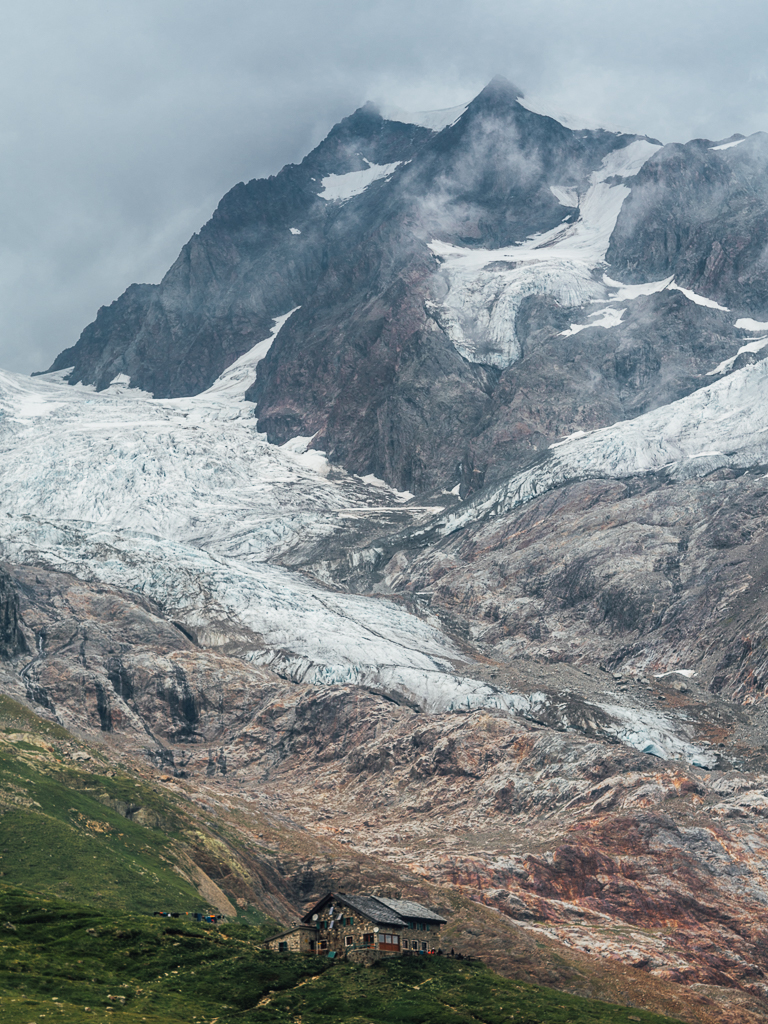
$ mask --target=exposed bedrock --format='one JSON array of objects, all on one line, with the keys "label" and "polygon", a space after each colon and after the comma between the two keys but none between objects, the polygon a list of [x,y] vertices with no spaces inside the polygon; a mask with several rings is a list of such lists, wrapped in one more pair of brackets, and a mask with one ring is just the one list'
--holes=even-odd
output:
[{"label": "exposed bedrock", "polygon": [[0,658],[8,659],[13,658],[27,650],[27,644],[19,622],[19,598],[13,578],[6,570],[0,567]]},{"label": "exposed bedrock", "polygon": [[67,574],[16,566],[12,577],[20,592],[24,635],[33,654],[23,661],[19,678],[10,685],[11,692],[53,712],[63,725],[78,732],[112,733],[152,749],[174,743],[214,744],[240,721],[249,717],[254,688],[274,677],[264,669],[199,648],[177,624],[169,621],[151,602],[112,588],[84,583]]},{"label": "exposed bedrock", "polygon": [[695,140],[685,145],[667,145],[650,158],[631,183],[632,192],[622,207],[606,258],[617,279],[642,283],[675,276],[678,283],[732,308],[748,311],[759,319],[768,312],[768,287],[766,283],[766,245],[768,238],[768,135],[761,131],[731,147],[717,151],[706,140]]},{"label": "exposed bedrock", "polygon": [[737,474],[726,469],[701,480],[671,482],[662,475],[619,481],[586,481],[559,488],[506,515],[486,519],[422,550],[393,541],[389,563],[378,568],[379,587],[413,593],[465,621],[473,639],[498,657],[531,656],[649,674],[685,669],[705,686],[733,699],[761,702],[768,679],[768,492],[763,474]]}]

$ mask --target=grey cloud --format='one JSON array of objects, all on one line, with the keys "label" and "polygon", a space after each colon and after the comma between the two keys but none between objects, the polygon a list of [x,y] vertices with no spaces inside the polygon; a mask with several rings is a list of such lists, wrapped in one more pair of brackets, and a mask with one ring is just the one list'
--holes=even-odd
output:
[{"label": "grey cloud", "polygon": [[188,237],[206,220],[221,195],[235,182],[275,172],[286,162],[299,160],[337,120],[369,98],[415,109],[450,106],[472,97],[498,72],[553,106],[672,141],[704,135],[713,138],[768,128],[766,22],[763,3],[672,0],[625,3],[591,0],[384,0],[374,5],[352,0],[217,0],[70,0],[14,0],[6,6],[0,52],[0,163],[3,185],[0,195],[0,366],[23,371],[45,367],[59,350],[72,343],[100,305],[111,301],[133,280],[157,281]]}]

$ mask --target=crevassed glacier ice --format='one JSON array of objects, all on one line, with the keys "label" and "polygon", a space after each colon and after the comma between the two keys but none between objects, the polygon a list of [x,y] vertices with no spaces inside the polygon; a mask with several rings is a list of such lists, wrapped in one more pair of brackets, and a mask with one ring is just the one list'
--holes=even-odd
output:
[{"label": "crevassed glacier ice", "polygon": [[2,489],[0,548],[7,559],[38,563],[145,594],[197,629],[208,644],[233,643],[263,660],[286,650],[329,678],[347,679],[353,669],[362,680],[390,665],[434,674],[444,687],[455,664],[466,660],[439,629],[387,600],[339,594],[268,561],[288,554],[295,546],[339,532],[350,509],[372,513],[392,506],[393,494],[340,472],[330,474],[322,454],[273,447],[256,431],[252,404],[245,403],[232,373],[222,384],[195,398],[158,401],[121,384],[104,392],[0,372],[0,485]]},{"label": "crevassed glacier ice", "polygon": [[[193,627],[204,645],[220,645],[248,660],[268,665],[284,677],[301,683],[360,685],[431,712],[470,711],[484,706],[535,718],[536,709],[524,695],[506,694],[472,676],[472,663],[433,622],[415,616],[391,600],[331,591],[298,572],[272,563],[302,543],[345,529],[345,517],[389,509],[395,497],[379,480],[373,486],[339,471],[329,474],[322,456],[301,446],[272,447],[255,430],[252,405],[243,401],[242,365],[223,375],[219,385],[194,398],[160,401],[129,388],[124,380],[99,395],[87,387],[68,387],[61,382],[0,373],[0,555],[13,561],[37,564],[146,595],[160,604],[170,616]],[[606,731],[634,745],[651,742],[665,756],[693,756],[690,744],[674,742],[676,723],[663,721],[643,730],[627,729],[612,712]],[[396,510],[422,518],[433,510],[395,503]]]},{"label": "crevassed glacier ice", "polygon": [[768,384],[768,360],[745,367],[675,402],[635,418],[587,433],[581,431],[550,446],[551,456],[540,464],[522,472],[462,508],[448,512],[440,520],[442,533],[450,533],[490,513],[508,511],[551,489],[578,479],[621,478],[664,469],[674,476],[704,475],[719,467],[746,468],[764,465],[768,460],[768,405],[764,398]]}]

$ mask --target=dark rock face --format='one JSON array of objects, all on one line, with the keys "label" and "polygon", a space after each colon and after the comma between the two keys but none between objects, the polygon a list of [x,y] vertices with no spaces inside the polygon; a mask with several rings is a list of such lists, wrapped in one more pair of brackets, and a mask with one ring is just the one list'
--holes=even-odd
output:
[{"label": "dark rock face", "polygon": [[287,166],[276,176],[235,186],[222,200],[210,221],[187,244],[159,285],[132,285],[116,302],[100,310],[96,320],[86,328],[75,346],[59,354],[51,369],[75,368],[69,383],[88,382],[105,389],[117,374],[129,374],[133,385],[163,398],[200,393],[238,357],[269,335],[274,318],[303,303],[313,292],[329,258],[325,238],[335,206],[318,197],[322,176],[365,169],[366,161],[383,164],[408,160],[430,132],[417,126],[383,121],[372,108],[363,108],[335,127],[326,140],[298,166]]},{"label": "dark rock face", "polygon": [[12,578],[4,569],[0,568],[0,658],[12,658],[27,650],[27,645],[22,631],[20,627],[19,597]]},{"label": "dark rock face", "polygon": [[467,443],[475,464],[485,470],[486,482],[498,480],[522,468],[557,439],[579,430],[591,430],[636,416],[676,400],[713,380],[705,375],[719,363],[723,353],[733,351],[732,315],[691,303],[679,292],[666,291],[634,300],[621,323],[609,331],[595,326],[565,338],[560,334],[574,321],[589,320],[584,310],[562,308],[553,298],[536,296],[524,300],[516,325],[522,348],[522,359],[498,375],[485,407],[485,417]]},{"label": "dark rock face", "polygon": [[623,205],[606,258],[621,280],[640,282],[659,280],[674,274],[678,282],[726,305],[760,316],[768,312],[768,287],[766,247],[768,240],[768,135],[760,132],[726,150],[712,149],[712,143],[700,140],[683,145],[668,145],[652,157],[632,182],[632,192]]}]

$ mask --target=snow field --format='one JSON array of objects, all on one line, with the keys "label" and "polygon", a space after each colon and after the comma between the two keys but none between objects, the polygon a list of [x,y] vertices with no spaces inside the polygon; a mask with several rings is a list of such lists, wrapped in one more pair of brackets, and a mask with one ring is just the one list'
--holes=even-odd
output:
[{"label": "snow field", "polygon": [[[436,319],[462,356],[504,369],[520,358],[521,350],[515,334],[515,318],[523,299],[530,294],[551,294],[560,304],[573,306],[609,298],[607,286],[594,278],[594,270],[602,264],[622,205],[630,190],[624,184],[608,184],[606,178],[633,176],[659,147],[644,140],[638,140],[605,156],[600,169],[592,172],[589,188],[579,204],[579,217],[573,224],[559,226],[515,245],[496,250],[471,249],[436,240],[430,243],[431,250],[441,261],[448,294]],[[549,186],[559,203],[574,198],[571,190]],[[608,322],[583,326],[612,326]],[[501,270],[492,264],[508,264]]]},{"label": "snow field", "polygon": [[380,106],[380,114],[384,120],[417,125],[428,128],[436,133],[456,122],[467,109],[468,104],[431,111],[409,112],[395,106]]}]

